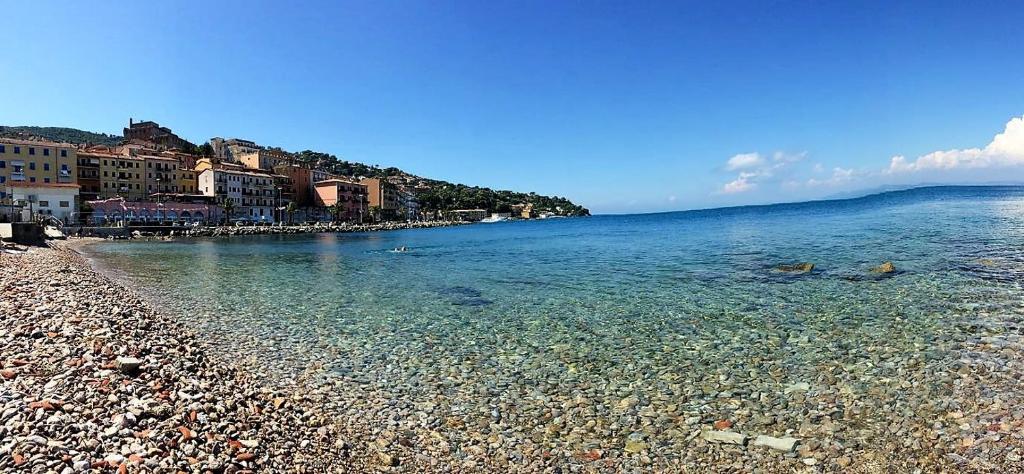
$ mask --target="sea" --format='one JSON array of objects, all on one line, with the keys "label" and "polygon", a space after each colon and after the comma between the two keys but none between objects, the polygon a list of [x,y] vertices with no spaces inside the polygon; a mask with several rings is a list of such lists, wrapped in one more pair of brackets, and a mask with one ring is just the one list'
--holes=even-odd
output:
[{"label": "sea", "polygon": [[[662,465],[694,455],[690,448],[714,429],[818,441],[799,457],[835,458],[850,449],[918,453],[962,449],[961,439],[1008,416],[1024,391],[1018,387],[1021,320],[1024,315],[1024,187],[1007,186],[918,188],[849,199],[661,213],[485,223],[452,227],[381,232],[204,238],[149,242],[113,241],[90,246],[89,255],[97,267],[132,286],[164,310],[173,312],[245,364],[290,380],[315,373],[363,416],[417,436],[436,433],[452,445],[452,457],[479,438],[514,462],[532,457],[536,448],[566,462],[581,462],[581,452],[629,463],[632,455]],[[780,266],[813,263],[811,271],[782,271]],[[896,271],[877,271],[887,261]],[[977,402],[996,397],[996,405]]]}]

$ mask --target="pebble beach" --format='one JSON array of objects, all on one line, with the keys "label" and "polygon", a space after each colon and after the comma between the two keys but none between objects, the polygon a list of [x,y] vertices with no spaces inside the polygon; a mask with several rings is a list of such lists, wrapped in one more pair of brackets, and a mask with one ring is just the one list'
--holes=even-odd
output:
[{"label": "pebble beach", "polygon": [[40,473],[105,472],[331,472],[361,471],[365,459],[355,454],[342,427],[324,404],[323,390],[307,386],[301,379],[269,381],[260,379],[232,354],[211,354],[201,338],[175,319],[156,312],[132,291],[92,271],[79,253],[62,245],[52,248],[30,248],[25,254],[0,253],[0,316],[0,360],[3,392],[0,396],[0,470]]}]

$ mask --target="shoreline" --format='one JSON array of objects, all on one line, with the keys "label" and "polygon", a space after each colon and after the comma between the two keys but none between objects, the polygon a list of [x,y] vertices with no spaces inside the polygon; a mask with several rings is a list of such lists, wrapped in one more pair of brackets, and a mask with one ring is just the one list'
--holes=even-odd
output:
[{"label": "shoreline", "polygon": [[473,224],[467,221],[416,221],[414,222],[384,222],[376,224],[320,223],[310,225],[270,226],[207,226],[190,228],[154,227],[81,227],[71,226],[72,229],[81,229],[81,237],[96,237],[108,239],[135,239],[153,237],[223,237],[253,235],[278,235],[373,232],[450,227]]}]

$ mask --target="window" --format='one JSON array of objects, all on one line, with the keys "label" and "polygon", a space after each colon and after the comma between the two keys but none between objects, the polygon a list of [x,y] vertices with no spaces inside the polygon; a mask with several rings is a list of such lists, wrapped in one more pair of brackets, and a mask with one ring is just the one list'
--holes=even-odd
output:
[{"label": "window", "polygon": [[49,183],[51,182],[50,178],[46,177],[44,177],[44,183]]},{"label": "window", "polygon": [[0,168],[5,168],[6,166],[6,162],[4,160],[0,160]]},{"label": "window", "polygon": [[1,175],[0,176],[0,184],[4,183],[6,181],[6,177]]},{"label": "window", "polygon": [[105,158],[103,161],[103,165],[106,166],[108,165],[108,162]]},{"label": "window", "polygon": [[42,207],[48,207],[49,205],[48,201],[39,201],[39,206]]},{"label": "window", "polygon": [[67,150],[62,149],[61,151],[60,149],[60,156],[63,157],[67,157]]},{"label": "window", "polygon": [[60,201],[59,203],[59,207],[66,208],[68,208],[70,205],[69,201]]},{"label": "window", "polygon": [[35,170],[36,168],[36,163],[34,162],[29,162],[29,169],[31,170]]},{"label": "window", "polygon": [[50,166],[49,163],[44,163],[44,171],[48,171],[50,170]]},{"label": "window", "polygon": [[44,148],[43,151],[43,155],[46,156],[50,156],[50,150],[48,148]]},{"label": "window", "polygon": [[5,145],[0,145],[0,153],[6,153]]},{"label": "window", "polygon": [[36,182],[36,178],[34,177],[30,177],[30,183],[34,183]]},{"label": "window", "polygon": [[14,154],[20,154],[20,150],[21,151],[19,146],[15,146],[14,149]]},{"label": "window", "polygon": [[35,155],[35,149],[34,147],[30,147],[29,150],[29,155]]}]

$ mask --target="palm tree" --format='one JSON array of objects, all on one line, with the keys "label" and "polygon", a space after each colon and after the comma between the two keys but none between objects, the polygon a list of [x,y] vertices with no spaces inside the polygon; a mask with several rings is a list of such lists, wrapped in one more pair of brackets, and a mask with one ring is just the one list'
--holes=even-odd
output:
[{"label": "palm tree", "polygon": [[342,208],[341,208],[340,204],[337,203],[327,207],[328,211],[332,217],[332,222],[337,222],[338,218]]},{"label": "palm tree", "polygon": [[226,214],[226,221],[225,225],[230,225],[231,221],[232,214],[235,207],[233,200],[229,198],[224,201],[223,208]]},{"label": "palm tree", "polygon": [[293,214],[297,211],[298,207],[295,202],[289,202],[286,207],[286,211],[288,216],[288,225],[291,226],[293,219]]}]

